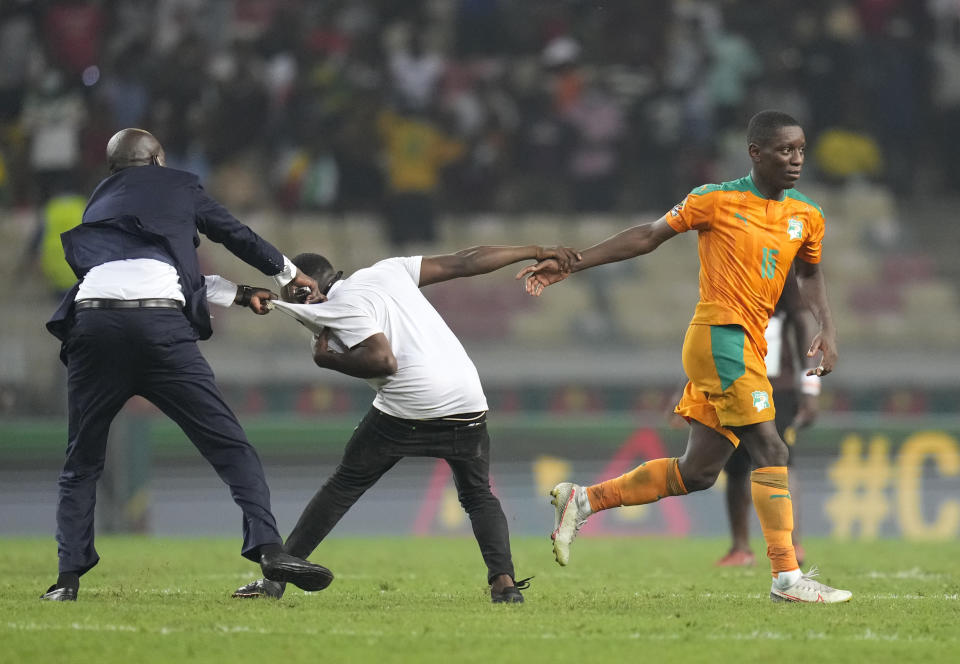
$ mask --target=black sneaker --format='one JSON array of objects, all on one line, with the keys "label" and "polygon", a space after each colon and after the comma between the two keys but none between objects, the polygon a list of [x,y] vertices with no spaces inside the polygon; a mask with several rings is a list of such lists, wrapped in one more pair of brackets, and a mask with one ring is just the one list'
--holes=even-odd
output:
[{"label": "black sneaker", "polygon": [[524,603],[524,598],[520,591],[527,589],[530,585],[530,580],[534,577],[529,577],[516,582],[514,586],[505,587],[502,591],[498,592],[491,589],[491,603]]},{"label": "black sneaker", "polygon": [[286,584],[281,582],[277,582],[262,578],[236,589],[232,595],[235,598],[263,598],[280,599],[284,593]]}]

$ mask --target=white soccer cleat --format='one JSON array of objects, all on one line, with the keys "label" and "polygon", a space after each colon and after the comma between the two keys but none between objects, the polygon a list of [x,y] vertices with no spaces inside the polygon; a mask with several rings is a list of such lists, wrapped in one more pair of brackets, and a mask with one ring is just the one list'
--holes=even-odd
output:
[{"label": "white soccer cleat", "polygon": [[566,482],[557,485],[549,492],[552,497],[551,503],[555,506],[555,527],[551,536],[556,561],[562,566],[566,566],[569,561],[570,547],[578,532],[592,512],[584,488],[574,483]]},{"label": "white soccer cleat", "polygon": [[850,591],[835,589],[813,579],[819,574],[817,568],[813,567],[806,573],[801,575],[800,579],[793,584],[785,588],[780,587],[776,578],[773,581],[770,594],[771,600],[776,601],[811,603],[840,603],[849,601],[853,595]]}]

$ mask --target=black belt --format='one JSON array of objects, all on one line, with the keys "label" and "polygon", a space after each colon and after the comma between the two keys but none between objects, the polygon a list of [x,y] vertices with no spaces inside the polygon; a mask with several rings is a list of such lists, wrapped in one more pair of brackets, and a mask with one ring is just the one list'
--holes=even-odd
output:
[{"label": "black belt", "polygon": [[455,423],[474,422],[485,418],[486,411],[479,411],[472,413],[464,413],[434,418],[429,418],[425,421],[434,422],[448,422]]},{"label": "black belt", "polygon": [[173,309],[182,309],[182,305],[178,300],[165,298],[151,298],[149,299],[123,300],[119,299],[85,299],[76,301],[75,306],[77,310],[88,309],[125,309],[148,308]]}]

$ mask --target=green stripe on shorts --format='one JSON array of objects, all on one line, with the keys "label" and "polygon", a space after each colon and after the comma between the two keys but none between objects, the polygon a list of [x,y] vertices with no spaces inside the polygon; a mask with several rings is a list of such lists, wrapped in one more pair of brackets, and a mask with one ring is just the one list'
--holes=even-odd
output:
[{"label": "green stripe on shorts", "polygon": [[716,371],[721,381],[721,389],[726,390],[736,380],[745,374],[744,349],[745,333],[742,327],[735,325],[725,325],[723,326],[711,326],[711,347]]}]

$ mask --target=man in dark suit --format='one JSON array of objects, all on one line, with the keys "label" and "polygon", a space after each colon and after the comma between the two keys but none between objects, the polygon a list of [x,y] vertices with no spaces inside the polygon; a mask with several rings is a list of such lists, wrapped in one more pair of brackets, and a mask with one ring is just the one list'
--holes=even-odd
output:
[{"label": "man in dark suit", "polygon": [[61,235],[66,259],[80,281],[69,291],[46,327],[62,341],[61,356],[68,370],[68,445],[59,483],[57,522],[59,577],[41,599],[59,601],[76,601],[80,577],[100,561],[94,546],[94,511],[97,481],[103,470],[109,425],[123,405],[132,395],[144,396],[178,424],[227,485],[243,514],[243,556],[259,563],[266,578],[291,582],[306,590],[321,590],[333,580],[329,569],[283,553],[260,460],[214,382],[214,375],[195,342],[212,336],[208,301],[227,306],[234,302],[265,314],[270,290],[235,285],[218,277],[203,277],[196,252],[200,233],[223,245],[240,259],[274,278],[279,288],[289,284],[309,289],[311,302],[322,299],[316,282],[204,192],[195,175],[165,167],[164,151],[155,137],[142,129],[125,129],[112,136],[106,150],[111,174],[98,185],[86,206],[81,225]]}]

